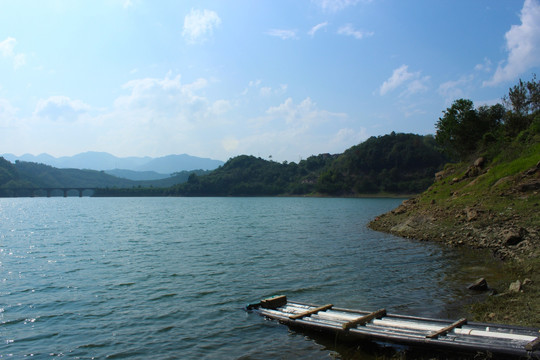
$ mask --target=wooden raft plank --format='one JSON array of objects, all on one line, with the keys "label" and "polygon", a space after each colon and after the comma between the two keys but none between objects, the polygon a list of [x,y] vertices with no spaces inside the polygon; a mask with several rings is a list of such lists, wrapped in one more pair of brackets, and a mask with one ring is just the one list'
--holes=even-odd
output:
[{"label": "wooden raft plank", "polygon": [[289,318],[293,320],[300,319],[300,318],[314,314],[320,311],[324,311],[329,309],[332,308],[333,305],[332,304],[328,304],[326,305],[309,310],[308,310],[304,312],[292,315],[289,316]]},{"label": "wooden raft plank", "polygon": [[435,338],[439,336],[447,333],[453,329],[457,327],[459,327],[467,323],[467,318],[463,318],[453,323],[448,326],[441,329],[430,334],[426,335],[426,338]]},{"label": "wooden raft plank", "polygon": [[539,337],[525,345],[525,349],[528,351],[532,351],[538,349],[536,348],[540,347],[540,337]]},{"label": "wooden raft plank", "polygon": [[343,330],[348,330],[352,327],[358,325],[364,325],[368,322],[376,318],[384,317],[386,315],[386,311],[385,309],[381,309],[366,315],[357,318],[347,322],[342,325]]},{"label": "wooden raft plank", "polygon": [[276,296],[262,300],[260,303],[261,308],[271,309],[275,309],[281,306],[283,306],[287,304],[287,298],[284,294],[280,296]]}]

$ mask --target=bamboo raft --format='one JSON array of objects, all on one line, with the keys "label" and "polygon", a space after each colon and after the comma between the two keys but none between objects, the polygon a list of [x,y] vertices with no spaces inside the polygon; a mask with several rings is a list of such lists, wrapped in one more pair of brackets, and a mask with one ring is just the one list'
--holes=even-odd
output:
[{"label": "bamboo raft", "polygon": [[335,307],[331,304],[320,306],[297,302],[288,301],[285,295],[265,299],[258,303],[248,305],[245,310],[258,312],[262,316],[276,320],[291,327],[326,332],[347,340],[364,340],[398,344],[419,347],[426,347],[438,350],[461,352],[483,352],[495,355],[540,359],[540,329],[494,324],[468,322],[465,318],[455,321],[389,314],[383,309],[372,312],[354,310]]}]

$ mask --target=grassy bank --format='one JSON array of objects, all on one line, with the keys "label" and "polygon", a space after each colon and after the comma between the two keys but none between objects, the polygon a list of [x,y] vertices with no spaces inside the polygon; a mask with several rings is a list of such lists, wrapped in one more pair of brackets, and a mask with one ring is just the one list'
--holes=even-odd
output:
[{"label": "grassy bank", "polygon": [[[446,245],[490,249],[494,256],[503,259],[504,277],[489,286],[498,293],[488,297],[484,302],[470,305],[469,309],[477,320],[535,326],[540,328],[540,134],[527,133],[528,138],[519,137],[490,159],[489,153],[470,162],[448,165],[437,176],[436,182],[424,193],[406,201],[397,208],[373,220],[369,226],[375,230],[388,232],[404,237],[441,242]],[[521,286],[511,291],[509,286],[519,280]]]}]

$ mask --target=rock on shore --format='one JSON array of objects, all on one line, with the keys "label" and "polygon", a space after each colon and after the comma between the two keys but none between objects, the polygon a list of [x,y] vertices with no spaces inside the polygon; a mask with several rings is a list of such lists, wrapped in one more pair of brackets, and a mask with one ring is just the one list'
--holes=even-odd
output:
[{"label": "rock on shore", "polygon": [[436,183],[420,196],[406,200],[397,208],[376,218],[369,224],[370,228],[404,237],[422,240],[438,241],[451,246],[465,246],[491,249],[496,256],[502,259],[512,258],[516,259],[539,255],[540,245],[540,160],[536,165],[516,174],[498,177],[493,174],[501,171],[496,168],[485,167],[486,159],[480,158],[465,169],[449,167],[436,175]]}]

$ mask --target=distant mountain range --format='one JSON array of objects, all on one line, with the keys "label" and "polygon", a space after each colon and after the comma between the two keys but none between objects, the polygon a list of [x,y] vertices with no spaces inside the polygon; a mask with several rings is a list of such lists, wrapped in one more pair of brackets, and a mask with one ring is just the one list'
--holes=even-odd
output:
[{"label": "distant mountain range", "polygon": [[[86,152],[71,156],[66,156],[57,158],[47,154],[41,154],[36,156],[31,154],[25,154],[21,156],[16,156],[12,154],[3,154],[2,157],[11,162],[20,161],[40,163],[52,166],[60,169],[64,168],[85,169],[103,171],[114,175],[137,180],[145,179],[148,180],[165,178],[176,172],[196,170],[214,170],[225,163],[222,161],[192,156],[186,154],[176,155],[170,155],[156,158],[148,157],[130,157],[120,158],[105,152]],[[122,172],[118,170],[130,170]],[[138,172],[145,172],[143,175]]]}]

